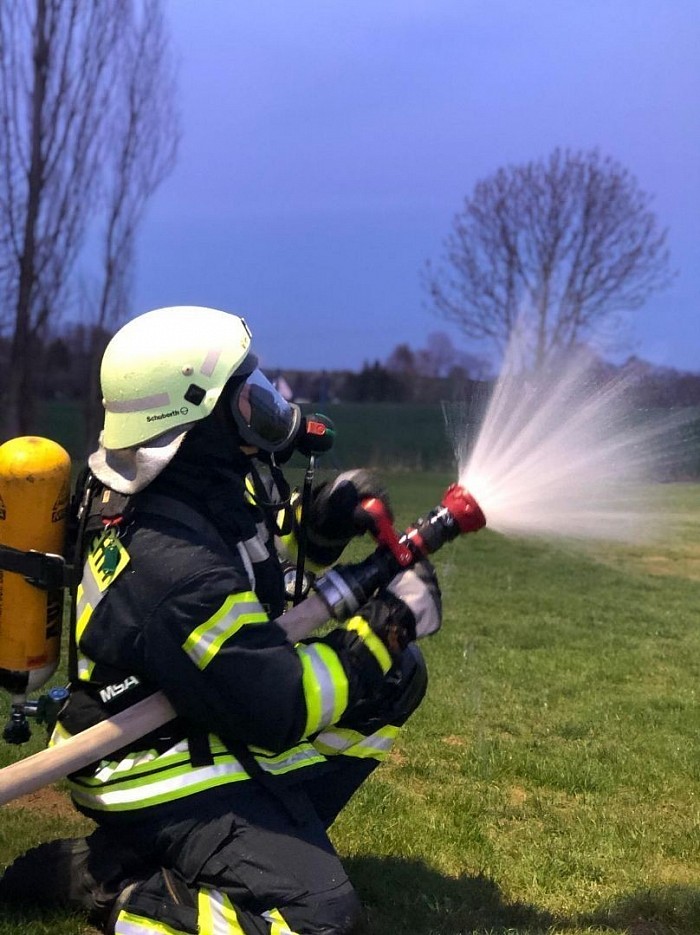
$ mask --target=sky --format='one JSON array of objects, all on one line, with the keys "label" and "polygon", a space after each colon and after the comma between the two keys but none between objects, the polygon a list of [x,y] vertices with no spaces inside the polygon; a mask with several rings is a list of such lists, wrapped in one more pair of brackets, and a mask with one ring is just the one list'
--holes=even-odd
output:
[{"label": "sky", "polygon": [[152,198],[139,237],[133,313],[171,304],[210,305],[243,315],[250,325],[258,354],[266,367],[359,370],[365,361],[385,360],[399,342],[422,348],[430,332],[445,331],[459,349],[479,354],[490,348],[468,342],[457,329],[431,312],[420,274],[427,260],[438,261],[453,217],[478,180],[504,166],[546,157],[556,146],[587,150],[596,147],[626,167],[651,196],[660,224],[668,229],[672,264],[677,274],[672,286],[634,313],[629,351],[660,365],[700,371],[700,0],[165,0],[178,71],[182,137],[176,168]]}]

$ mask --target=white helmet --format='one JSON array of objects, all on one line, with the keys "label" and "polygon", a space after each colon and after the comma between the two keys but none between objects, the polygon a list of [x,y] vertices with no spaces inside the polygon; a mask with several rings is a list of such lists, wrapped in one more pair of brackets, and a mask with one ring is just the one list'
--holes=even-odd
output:
[{"label": "white helmet", "polygon": [[152,310],[130,321],[113,336],[104,353],[101,368],[101,382],[105,415],[102,443],[107,449],[120,449],[139,445],[175,428],[201,420],[210,414],[228,380],[248,356],[251,342],[251,334],[243,318],[215,309],[193,306],[175,306]]},{"label": "white helmet", "polygon": [[243,318],[215,309],[195,306],[176,306],[152,310],[130,321],[113,336],[102,357],[101,376],[105,421],[99,449],[88,459],[94,474],[110,487],[124,493],[135,493],[149,483],[171,460],[188,430],[198,421],[210,415],[231,376],[241,376],[227,398],[242,442],[275,452],[289,446],[302,422],[298,407],[287,404],[257,368],[257,359],[250,353],[251,333]]}]

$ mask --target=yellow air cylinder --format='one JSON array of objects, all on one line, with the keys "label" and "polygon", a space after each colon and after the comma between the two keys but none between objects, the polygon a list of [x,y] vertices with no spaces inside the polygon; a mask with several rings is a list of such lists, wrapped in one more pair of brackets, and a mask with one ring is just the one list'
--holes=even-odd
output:
[{"label": "yellow air cylinder", "polygon": [[[68,453],[57,443],[42,437],[26,436],[13,439],[0,445],[0,544],[18,549],[63,554],[70,493],[71,462]],[[29,583],[19,574],[0,570],[0,684],[13,693],[28,692],[37,689],[51,677],[58,665],[63,607],[63,590],[48,592]]]}]

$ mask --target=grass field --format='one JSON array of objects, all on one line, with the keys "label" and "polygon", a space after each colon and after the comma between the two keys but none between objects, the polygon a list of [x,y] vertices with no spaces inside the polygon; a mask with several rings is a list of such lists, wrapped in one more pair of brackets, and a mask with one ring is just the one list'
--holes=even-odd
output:
[{"label": "grass field", "polygon": [[[555,935],[698,935],[700,925],[700,486],[687,484],[661,488],[669,513],[682,517],[671,539],[653,547],[587,545],[585,549],[506,539],[486,530],[453,543],[436,556],[446,606],[443,631],[424,645],[432,679],[427,698],[406,729],[390,759],[361,790],[333,828],[333,839],[366,906],[365,935]],[[31,844],[87,827],[69,811],[63,790],[56,788],[3,807],[0,859],[4,864]],[[400,527],[436,503],[451,478],[448,474],[386,474]],[[0,933],[75,935],[88,931],[81,919],[39,917],[29,911],[22,920],[0,915]],[[7,764],[30,749],[0,748],[0,762]],[[41,730],[35,731],[30,751],[40,747]],[[370,546],[365,542],[352,547],[357,558]]]}]

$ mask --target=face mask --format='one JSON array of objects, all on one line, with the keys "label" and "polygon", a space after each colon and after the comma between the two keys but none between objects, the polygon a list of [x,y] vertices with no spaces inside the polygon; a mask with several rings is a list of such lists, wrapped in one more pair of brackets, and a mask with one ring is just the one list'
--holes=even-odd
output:
[{"label": "face mask", "polygon": [[277,452],[292,444],[301,424],[301,414],[298,407],[287,402],[264,376],[260,370],[256,368],[235,388],[230,399],[231,412],[243,442],[270,452]]}]

